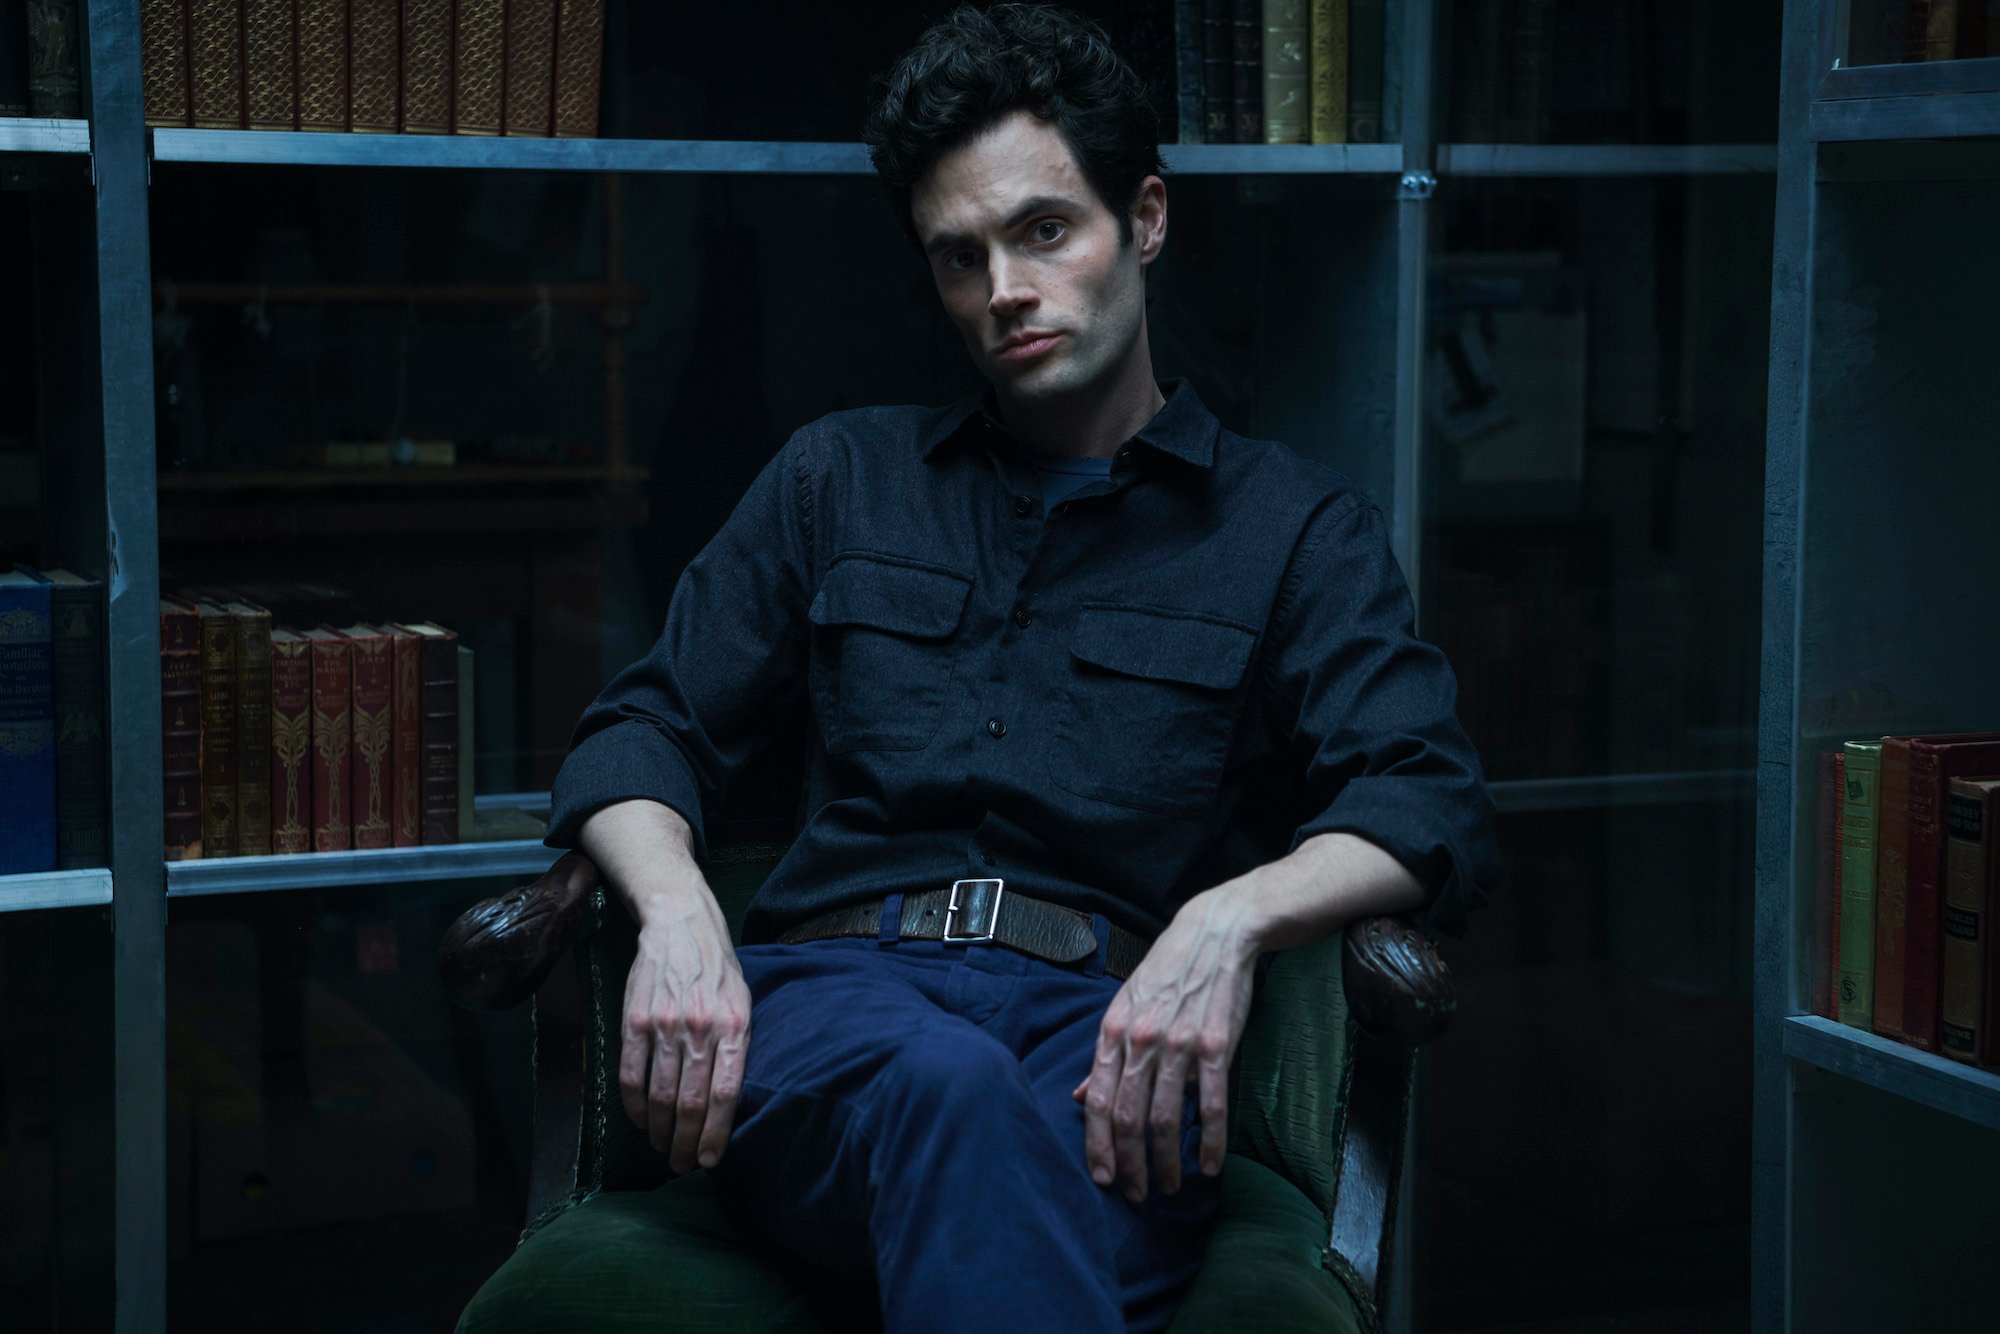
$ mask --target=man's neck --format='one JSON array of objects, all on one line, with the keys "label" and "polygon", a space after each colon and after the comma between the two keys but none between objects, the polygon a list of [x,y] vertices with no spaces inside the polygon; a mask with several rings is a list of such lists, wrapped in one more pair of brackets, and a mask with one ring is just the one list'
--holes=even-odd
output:
[{"label": "man's neck", "polygon": [[1036,451],[1059,456],[1110,457],[1156,415],[1166,400],[1152,374],[1149,357],[1135,360],[1133,371],[1121,375],[1113,388],[1091,387],[1086,397],[1052,399],[1023,404],[996,393],[1001,421],[1011,435]]}]

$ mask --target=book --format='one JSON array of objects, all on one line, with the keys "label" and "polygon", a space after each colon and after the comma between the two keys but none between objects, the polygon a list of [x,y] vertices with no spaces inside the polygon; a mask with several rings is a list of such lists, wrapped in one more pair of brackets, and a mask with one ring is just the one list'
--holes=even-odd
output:
[{"label": "book", "polygon": [[1304,143],[1310,140],[1310,87],[1309,58],[1311,26],[1307,0],[1264,0],[1262,45],[1262,101],[1263,142],[1274,144]]},{"label": "book", "polygon": [[505,0],[458,0],[453,11],[453,35],[452,134],[495,136],[501,133],[504,102],[504,32]]},{"label": "book", "polygon": [[103,584],[60,568],[45,571],[30,571],[49,585],[55,718],[56,869],[109,866],[106,790],[106,679]]},{"label": "book", "polygon": [[422,765],[420,636],[397,625],[379,625],[375,628],[390,637],[392,645],[391,770],[392,845],[399,847],[421,845],[421,783]]},{"label": "book", "polygon": [[312,677],[311,640],[282,627],[271,632],[271,716],[270,727],[271,853],[294,854],[312,851]]},{"label": "book", "polygon": [[50,585],[33,574],[18,570],[0,574],[0,875],[55,869],[57,838],[55,733],[56,709],[54,688]]},{"label": "book", "polygon": [[602,55],[604,24],[604,0],[557,0],[552,99],[552,134],[559,138],[590,138],[597,134],[602,75]]},{"label": "book", "polygon": [[432,622],[415,622],[403,626],[420,637],[420,648],[422,765],[420,815],[424,845],[456,843],[458,828],[457,634]]},{"label": "book", "polygon": [[1874,943],[1874,988],[1871,1021],[1875,1033],[1898,1040],[1903,1038],[1904,953],[1907,919],[1907,876],[1909,773],[1909,737],[1885,735],[1881,740],[1878,785],[1879,796]]},{"label": "book", "polygon": [[502,133],[510,136],[549,137],[552,133],[556,15],[556,0],[507,0],[504,22],[504,63]]},{"label": "book", "polygon": [[178,598],[160,597],[162,736],[164,798],[164,860],[197,860],[203,856],[202,826],[201,639],[200,616],[198,608]]},{"label": "book", "polygon": [[248,129],[290,131],[298,127],[298,94],[297,71],[294,59],[295,11],[293,0],[241,0],[245,72],[244,115]]},{"label": "book", "polygon": [[145,123],[149,126],[183,127],[193,125],[188,50],[188,0],[140,0],[141,77]]},{"label": "book", "polygon": [[272,618],[268,609],[240,600],[225,604],[235,624],[237,685],[238,811],[237,855],[268,855],[272,850],[272,793],[270,769],[264,758],[271,750],[272,718]]},{"label": "book", "polygon": [[0,119],[30,116],[29,65],[25,7],[0,4]]},{"label": "book", "polygon": [[79,0],[26,0],[26,15],[30,114],[35,117],[76,119],[85,116],[81,91],[81,52],[84,39]]},{"label": "book", "polygon": [[239,129],[245,127],[243,34],[237,0],[189,0],[188,38],[192,124],[198,128]]},{"label": "book", "polygon": [[1386,31],[1385,0],[1349,0],[1349,96],[1347,142],[1356,144],[1381,142],[1382,136],[1383,90],[1383,66]]},{"label": "book", "polygon": [[452,0],[403,0],[400,16],[401,42],[399,122],[402,133],[449,134],[452,79]]},{"label": "book", "polygon": [[1205,141],[1209,143],[1232,143],[1236,141],[1236,125],[1232,101],[1234,33],[1234,0],[1202,0],[1203,94]]},{"label": "book", "polygon": [[392,847],[392,773],[393,639],[368,625],[355,624],[337,631],[348,639],[351,651],[352,743],[352,844],[355,850]]},{"label": "book", "polygon": [[1262,0],[1234,0],[1231,11],[1230,98],[1234,142],[1254,144],[1263,142],[1262,109]]},{"label": "book", "polygon": [[1840,844],[1837,826],[1840,804],[1838,784],[1840,751],[1824,750],[1817,757],[1816,863],[1812,965],[1809,973],[1807,1003],[1812,1013],[1833,1019],[1831,983],[1838,950],[1830,947],[1835,917]]},{"label": "book", "polygon": [[1910,742],[1909,839],[1903,1018],[1905,1040],[1925,1051],[1937,1050],[1941,956],[1941,888],[1945,847],[1944,810],[1950,779],[2000,775],[2000,734],[1969,733],[1950,737],[1917,737]]},{"label": "book", "polygon": [[1311,0],[1309,77],[1311,81],[1310,106],[1310,142],[1317,144],[1346,143],[1348,103],[1349,0]]},{"label": "book", "polygon": [[312,753],[311,776],[313,851],[347,851],[352,847],[351,814],[352,739],[351,720],[351,654],[348,640],[333,630],[317,628],[302,632],[310,644],[312,687]]},{"label": "book", "polygon": [[296,0],[296,60],[298,91],[298,127],[301,131],[346,132],[350,102],[348,0]]},{"label": "book", "polygon": [[214,858],[238,855],[238,785],[237,632],[234,620],[225,606],[207,598],[195,603],[200,618],[201,782],[202,843],[205,857]]},{"label": "book", "polygon": [[1879,796],[1878,784],[1881,741],[1850,741],[1843,744],[1844,762],[1842,829],[1841,950],[1837,982],[1839,1022],[1866,1030],[1872,1027],[1874,947],[1874,908]]},{"label": "book", "polygon": [[1202,0],[1174,0],[1175,50],[1176,132],[1179,143],[1203,143],[1206,139],[1205,106],[1203,96],[1203,43]]},{"label": "book", "polygon": [[1837,750],[1834,754],[1834,804],[1832,841],[1829,859],[1832,863],[1831,920],[1826,952],[1826,989],[1824,1017],[1838,1021],[1838,1002],[1837,983],[1842,931],[1842,863],[1841,852],[1844,836],[1844,810],[1845,754]]},{"label": "book", "polygon": [[397,133],[400,128],[400,101],[402,90],[400,0],[350,0],[349,41],[349,129],[358,133]]},{"label": "book", "polygon": [[474,653],[467,647],[461,643],[457,647],[457,825],[459,842],[471,837],[476,825],[474,794],[475,779],[474,702]]},{"label": "book", "polygon": [[1939,1041],[1944,1055],[1969,1063],[1992,1064],[2000,1051],[1988,1022],[1988,992],[1993,983],[1995,886],[2000,884],[2000,779],[1955,779],[1949,782],[1946,820],[1947,844],[1943,895]]}]

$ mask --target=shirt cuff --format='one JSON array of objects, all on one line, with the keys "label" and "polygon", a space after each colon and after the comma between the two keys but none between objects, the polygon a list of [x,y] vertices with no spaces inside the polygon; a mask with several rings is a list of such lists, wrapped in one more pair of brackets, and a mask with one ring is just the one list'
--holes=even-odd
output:
[{"label": "shirt cuff", "polygon": [[682,816],[692,833],[693,853],[698,863],[706,863],[707,852],[700,794],[688,762],[676,744],[651,723],[629,719],[592,734],[569,751],[551,789],[551,821],[544,845],[565,850],[574,848],[581,826],[596,810],[626,799],[647,799],[666,805]]},{"label": "shirt cuff", "polygon": [[[1429,932],[1458,937],[1465,935],[1467,913],[1483,895],[1488,877],[1448,832],[1427,827],[1411,813],[1434,807],[1440,801],[1436,780],[1378,776],[1350,781],[1326,811],[1298,828],[1288,852],[1315,835],[1337,832],[1352,833],[1380,847],[1403,865],[1429,891],[1429,904],[1416,917],[1416,924]],[[1491,802],[1482,789],[1478,799],[1483,803]]]}]

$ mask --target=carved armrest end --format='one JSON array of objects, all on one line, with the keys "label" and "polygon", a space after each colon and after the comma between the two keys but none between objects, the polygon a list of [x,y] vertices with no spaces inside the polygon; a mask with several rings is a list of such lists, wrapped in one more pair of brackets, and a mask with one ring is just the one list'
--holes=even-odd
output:
[{"label": "carved armrest end", "polygon": [[1450,972],[1431,943],[1420,931],[1390,917],[1372,917],[1353,922],[1344,933],[1343,962],[1344,991],[1350,1008],[1364,1031],[1416,1047],[1437,1038],[1448,1025],[1456,1009],[1456,991]]},{"label": "carved armrest end", "polygon": [[448,928],[440,952],[439,975],[449,995],[470,1009],[509,1009],[530,997],[573,944],[591,892],[602,879],[594,863],[579,852],[567,852],[538,879],[481,902],[466,911]]}]

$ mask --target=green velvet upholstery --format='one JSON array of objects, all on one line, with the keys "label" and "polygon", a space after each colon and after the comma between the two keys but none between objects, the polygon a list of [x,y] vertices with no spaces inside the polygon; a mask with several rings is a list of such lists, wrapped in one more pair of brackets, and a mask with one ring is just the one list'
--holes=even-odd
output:
[{"label": "green velvet upholstery", "polygon": [[[463,1332],[880,1328],[872,1311],[829,1306],[741,1242],[713,1206],[711,1179],[699,1169],[678,1179],[621,1110],[616,1075],[622,984],[636,941],[626,916],[598,896],[592,907],[596,922],[576,955],[583,996],[587,1069],[577,1192],[531,1222],[525,1242],[475,1297],[459,1326]],[[1374,1324],[1370,1295],[1348,1291],[1348,1268],[1327,1250],[1355,1034],[1341,984],[1341,940],[1337,936],[1267,957],[1232,1071],[1230,1153],[1222,1174],[1224,1201],[1210,1253],[1175,1322],[1175,1330],[1248,1329],[1359,1331]],[[736,939],[749,899],[783,850],[775,844],[716,847],[705,871]]]}]

